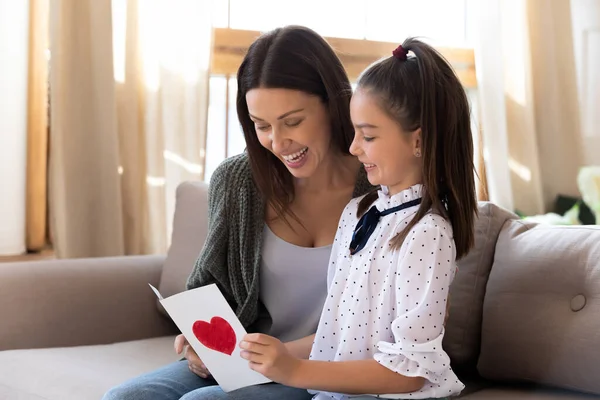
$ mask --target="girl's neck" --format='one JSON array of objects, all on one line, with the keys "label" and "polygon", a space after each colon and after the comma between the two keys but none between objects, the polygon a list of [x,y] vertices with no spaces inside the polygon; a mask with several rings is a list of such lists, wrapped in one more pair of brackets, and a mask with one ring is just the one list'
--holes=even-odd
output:
[{"label": "girl's neck", "polygon": [[395,195],[409,188],[418,184],[422,183],[422,178],[420,174],[410,177],[408,177],[401,182],[399,182],[393,185],[386,185],[388,188],[388,194],[390,197]]}]

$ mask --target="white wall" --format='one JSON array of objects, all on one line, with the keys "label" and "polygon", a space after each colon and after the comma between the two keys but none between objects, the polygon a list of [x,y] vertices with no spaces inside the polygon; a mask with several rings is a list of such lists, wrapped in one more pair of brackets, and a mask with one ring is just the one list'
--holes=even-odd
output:
[{"label": "white wall", "polygon": [[25,249],[25,193],[26,185],[27,85],[29,0],[0,0],[0,255],[11,255],[23,253]]}]

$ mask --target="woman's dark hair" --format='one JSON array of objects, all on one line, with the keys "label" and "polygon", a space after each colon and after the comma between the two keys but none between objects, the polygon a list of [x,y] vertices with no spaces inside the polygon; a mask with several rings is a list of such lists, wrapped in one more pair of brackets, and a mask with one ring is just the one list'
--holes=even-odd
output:
[{"label": "woman's dark hair", "polygon": [[339,59],[332,48],[320,35],[306,27],[298,26],[286,26],[261,35],[250,47],[238,71],[237,110],[239,120],[244,134],[253,177],[259,190],[267,202],[273,206],[278,216],[286,221],[285,216],[294,197],[294,189],[292,176],[280,160],[259,143],[254,124],[250,118],[246,98],[248,91],[257,88],[278,88],[298,90],[318,97],[327,106],[331,125],[331,144],[333,149],[348,155],[354,133],[349,110],[349,106],[352,90],[348,77]]},{"label": "woman's dark hair", "polygon": [[[402,45],[403,50],[393,53],[401,55],[391,56],[372,65],[360,75],[356,88],[370,94],[378,101],[381,108],[407,132],[412,132],[420,128],[422,137],[421,141],[423,197],[421,205],[412,221],[391,242],[392,247],[399,248],[410,231],[430,209],[448,219],[451,223],[457,250],[457,260],[467,254],[474,242],[474,221],[477,214],[473,140],[471,129],[470,109],[465,90],[449,64],[440,53],[430,46],[413,38],[408,38]],[[372,192],[362,199],[358,208],[359,215],[363,214],[376,198],[376,192]],[[412,52],[412,56],[406,57],[407,52]]]}]

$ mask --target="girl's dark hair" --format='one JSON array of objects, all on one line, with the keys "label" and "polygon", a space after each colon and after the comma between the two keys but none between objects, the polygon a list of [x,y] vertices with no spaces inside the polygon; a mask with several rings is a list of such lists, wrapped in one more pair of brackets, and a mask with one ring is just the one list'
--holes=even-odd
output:
[{"label": "girl's dark hair", "polygon": [[331,126],[331,144],[333,149],[348,155],[354,133],[349,110],[349,106],[352,90],[348,77],[339,59],[329,44],[319,35],[311,29],[300,26],[286,26],[261,35],[250,47],[238,71],[237,112],[245,138],[250,163],[254,180],[264,199],[273,206],[278,216],[287,221],[285,216],[294,197],[293,177],[279,159],[261,145],[257,137],[254,124],[250,118],[246,98],[247,91],[257,88],[280,88],[297,90],[319,97],[327,107]]},{"label": "girl's dark hair", "polygon": [[[423,199],[415,217],[391,242],[392,248],[399,248],[410,231],[431,209],[449,220],[452,225],[458,260],[466,255],[474,243],[474,221],[477,214],[477,201],[475,183],[474,154],[469,105],[465,91],[449,63],[433,47],[410,37],[402,45],[403,51],[412,52],[412,56],[391,56],[372,65],[359,76],[357,87],[376,98],[381,108],[392,118],[398,122],[404,131],[411,132],[421,128],[422,139]],[[371,192],[359,203],[358,212],[361,216],[377,197],[376,192]]]}]

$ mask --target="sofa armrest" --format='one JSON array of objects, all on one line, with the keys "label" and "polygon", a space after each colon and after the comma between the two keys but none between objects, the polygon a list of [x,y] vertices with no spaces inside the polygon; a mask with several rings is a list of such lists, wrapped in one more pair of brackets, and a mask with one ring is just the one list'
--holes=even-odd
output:
[{"label": "sofa armrest", "polygon": [[147,284],[158,286],[165,256],[126,256],[116,257],[4,263],[0,265],[0,350],[103,344],[174,334],[178,331],[172,322],[158,311],[156,297]]}]

